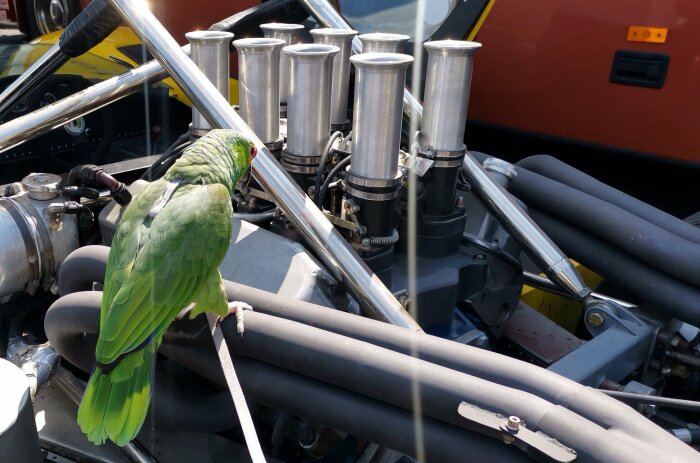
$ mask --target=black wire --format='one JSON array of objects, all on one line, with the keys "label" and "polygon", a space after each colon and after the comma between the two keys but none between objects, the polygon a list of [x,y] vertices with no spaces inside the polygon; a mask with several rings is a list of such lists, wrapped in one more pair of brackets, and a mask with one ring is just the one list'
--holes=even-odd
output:
[{"label": "black wire", "polygon": [[[177,138],[162,154],[159,159],[155,162],[141,175],[140,179],[152,180],[158,178],[163,175],[176,159],[181,155],[183,150],[191,143],[189,139],[189,133],[184,133]],[[164,169],[162,168],[166,165],[168,166]]]},{"label": "black wire", "polygon": [[346,166],[350,163],[351,157],[352,156],[348,156],[340,161],[329,173],[324,182],[321,188],[317,197],[318,199],[317,204],[322,205],[325,195],[327,189],[335,176]]}]

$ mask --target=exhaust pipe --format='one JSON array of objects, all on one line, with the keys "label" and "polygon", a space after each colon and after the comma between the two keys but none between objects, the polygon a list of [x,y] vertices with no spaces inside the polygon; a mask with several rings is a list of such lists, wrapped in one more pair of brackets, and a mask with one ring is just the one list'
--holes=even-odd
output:
[{"label": "exhaust pipe", "polygon": [[[233,34],[228,32],[210,31],[196,31],[185,34],[191,45],[191,58],[228,102],[229,94],[230,44],[233,38]],[[213,128],[207,119],[193,106],[192,111],[192,123],[190,127],[190,134],[194,137],[201,137]]]},{"label": "exhaust pipe", "polygon": [[272,151],[280,151],[282,147],[282,139],[280,135],[280,102],[279,87],[280,75],[279,70],[281,49],[285,44],[284,40],[269,38],[248,38],[233,41],[238,53],[239,97],[239,112],[242,118],[249,126]]},{"label": "exhaust pipe", "polygon": [[[266,38],[282,39],[286,45],[291,45],[299,42],[300,31],[305,28],[299,24],[275,23],[260,24],[260,28]],[[282,53],[280,57],[279,72],[279,87],[280,109],[280,117],[287,118],[287,104],[289,92],[289,71],[290,65],[289,57]]]},{"label": "exhaust pipe", "polygon": [[314,38],[315,43],[337,46],[340,51],[334,58],[333,67],[331,102],[331,128],[333,131],[337,130],[347,133],[349,129],[350,123],[347,117],[347,105],[349,88],[350,66],[350,57],[352,53],[352,44],[353,38],[357,35],[357,31],[346,29],[321,28],[309,31]]},{"label": "exhaust pipe", "polygon": [[387,33],[369,33],[367,34],[363,34],[358,37],[362,45],[362,53],[404,53],[406,44],[410,38],[409,36],[401,34]]},{"label": "exhaust pipe", "polygon": [[356,73],[353,118],[353,145],[350,172],[354,175],[369,179],[391,181],[396,177],[398,170],[398,162],[401,134],[403,91],[406,71],[413,58],[408,55],[388,53],[364,53],[350,58],[356,69]]},{"label": "exhaust pipe", "polygon": [[331,45],[317,44],[297,44],[283,48],[283,52],[290,60],[287,135],[287,144],[283,154],[283,165],[288,171],[303,174],[315,174],[324,148],[330,133],[330,117],[333,59],[339,52],[339,48]]}]

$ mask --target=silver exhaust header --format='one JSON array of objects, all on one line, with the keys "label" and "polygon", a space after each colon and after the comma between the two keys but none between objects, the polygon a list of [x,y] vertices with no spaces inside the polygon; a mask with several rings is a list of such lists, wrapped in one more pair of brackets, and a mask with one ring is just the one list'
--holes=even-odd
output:
[{"label": "silver exhaust header", "polygon": [[314,38],[315,43],[337,46],[340,51],[334,58],[333,67],[331,103],[331,124],[334,129],[344,131],[348,128],[349,124],[347,116],[347,105],[349,88],[350,66],[350,57],[352,53],[352,44],[353,38],[357,35],[357,31],[346,29],[321,28],[309,31]]},{"label": "silver exhaust header", "polygon": [[283,157],[285,167],[290,171],[300,173],[315,173],[317,166],[330,133],[330,118],[333,60],[340,50],[336,46],[320,44],[298,44],[284,47],[282,52],[290,58],[290,68],[287,133],[287,143]]},{"label": "silver exhaust header", "polygon": [[268,147],[273,148],[277,143],[281,149],[280,124],[280,106],[279,85],[280,75],[279,70],[281,49],[285,44],[284,40],[269,38],[248,38],[233,41],[238,53],[239,99],[239,113],[243,119]]},{"label": "silver exhaust header", "polygon": [[[233,38],[233,34],[228,32],[214,31],[196,31],[185,34],[191,45],[191,58],[228,102],[229,94],[230,44]],[[193,106],[192,111],[192,123],[190,129],[191,135],[198,137],[205,135],[212,127],[203,115]]]},{"label": "silver exhaust header", "polygon": [[387,33],[366,33],[368,34],[363,34],[358,37],[362,45],[362,53],[404,53],[406,44],[410,38],[409,36],[401,34]]},{"label": "silver exhaust header", "polygon": [[428,42],[424,45],[428,53],[427,72],[425,84],[423,117],[420,129],[419,144],[431,150],[453,152],[465,150],[464,136],[473,66],[473,56],[481,47],[481,43],[453,40]]},{"label": "silver exhaust header", "polygon": [[[271,38],[280,39],[284,41],[286,45],[296,44],[300,41],[299,37],[300,31],[305,28],[299,24],[277,23],[260,24],[260,28],[266,38]],[[282,53],[280,57],[279,72],[279,89],[280,107],[281,117],[287,117],[287,105],[289,90],[289,57]]]},{"label": "silver exhaust header", "polygon": [[364,53],[350,58],[355,67],[355,88],[353,118],[353,144],[350,171],[353,175],[369,179],[392,181],[396,177],[398,169],[398,159],[401,139],[402,103],[407,68],[414,60],[408,55],[389,53]]}]

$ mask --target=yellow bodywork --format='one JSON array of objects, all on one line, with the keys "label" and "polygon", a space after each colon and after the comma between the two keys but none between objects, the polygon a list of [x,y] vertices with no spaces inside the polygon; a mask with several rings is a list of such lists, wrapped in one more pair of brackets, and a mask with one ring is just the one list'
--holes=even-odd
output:
[{"label": "yellow bodywork", "polygon": [[[119,50],[123,47],[141,44],[140,40],[129,27],[120,26],[102,42],[80,57],[72,59],[58,70],[56,74],[65,74],[78,75],[94,82],[101,81],[126,72],[129,67],[136,67],[140,64]],[[56,31],[38,38],[27,44],[19,46],[0,73],[0,77],[20,74],[36,61],[54,44],[59,40],[62,31]],[[190,106],[190,101],[171,78],[166,78],[158,84],[163,85],[169,89],[170,96]],[[238,82],[234,79],[229,79],[229,92],[231,104],[236,104],[238,99]]]}]

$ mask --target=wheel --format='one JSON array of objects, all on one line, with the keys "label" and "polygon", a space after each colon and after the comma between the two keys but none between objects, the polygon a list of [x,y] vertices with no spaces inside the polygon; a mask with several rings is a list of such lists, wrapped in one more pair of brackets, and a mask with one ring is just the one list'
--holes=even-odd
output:
[{"label": "wheel", "polygon": [[64,28],[79,14],[81,9],[79,0],[21,0],[25,14],[26,20],[27,33],[30,39]]}]

